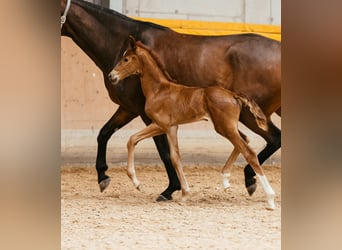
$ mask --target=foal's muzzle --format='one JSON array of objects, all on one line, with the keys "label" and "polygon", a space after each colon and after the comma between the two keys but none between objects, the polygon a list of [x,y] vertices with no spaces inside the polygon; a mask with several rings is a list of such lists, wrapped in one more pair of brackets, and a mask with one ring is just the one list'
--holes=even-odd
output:
[{"label": "foal's muzzle", "polygon": [[119,81],[119,75],[117,71],[112,71],[108,76],[110,80],[111,80],[114,85],[118,83]]}]

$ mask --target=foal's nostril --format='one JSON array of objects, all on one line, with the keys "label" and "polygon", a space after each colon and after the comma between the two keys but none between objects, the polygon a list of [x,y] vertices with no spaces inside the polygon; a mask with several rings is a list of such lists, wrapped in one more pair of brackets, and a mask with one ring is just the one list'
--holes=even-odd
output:
[{"label": "foal's nostril", "polygon": [[114,79],[115,78],[116,78],[114,74],[110,74],[108,75],[109,79],[113,81]]},{"label": "foal's nostril", "polygon": [[119,79],[117,75],[115,74],[110,73],[108,76],[109,78],[114,84],[118,82],[118,78]]},{"label": "foal's nostril", "polygon": [[118,83],[120,79],[118,78],[120,78],[118,72],[116,71],[112,71],[112,72],[108,74],[108,77],[110,81],[114,84],[117,84]]}]

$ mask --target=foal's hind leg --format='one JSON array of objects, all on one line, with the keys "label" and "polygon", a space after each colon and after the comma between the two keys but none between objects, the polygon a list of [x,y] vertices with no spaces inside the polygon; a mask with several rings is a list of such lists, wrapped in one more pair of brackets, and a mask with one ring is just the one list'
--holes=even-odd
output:
[{"label": "foal's hind leg", "polygon": [[232,131],[232,132],[228,137],[230,140],[234,145],[236,147],[240,150],[243,155],[248,163],[249,163],[255,172],[266,194],[267,199],[268,203],[268,207],[267,208],[272,210],[275,208],[274,199],[275,193],[271,186],[270,185],[260,165],[256,155],[255,153],[239,135],[237,132]]},{"label": "foal's hind leg", "polygon": [[[237,128],[237,126],[229,126],[229,119],[224,127],[221,121],[220,125],[216,120],[213,119],[214,124],[217,132],[225,137],[230,140],[237,150],[240,151],[246,160],[254,170],[266,194],[268,203],[268,207],[267,208],[272,210],[275,208],[274,199],[275,193],[269,183],[260,166],[259,162],[255,153],[241,137]],[[234,120],[230,120],[231,124]]]},{"label": "foal's hind leg", "polygon": [[137,178],[135,170],[134,161],[134,153],[135,145],[140,141],[146,138],[159,135],[163,133],[163,132],[157,124],[153,123],[150,124],[150,125],[135,134],[130,137],[128,142],[127,145],[128,153],[128,157],[127,174],[132,181],[135,187],[139,190],[140,190],[140,182]]},{"label": "foal's hind leg", "polygon": [[[228,189],[230,186],[229,179],[231,171],[233,164],[236,160],[240,152],[235,146],[234,148],[226,163],[221,172],[222,176],[224,190],[228,190]],[[240,131],[239,132],[241,137],[248,143],[249,143],[249,140],[247,136]]]},{"label": "foal's hind leg", "polygon": [[[269,118],[268,125],[268,131],[265,131],[259,128],[252,117],[248,112],[246,113],[242,110],[240,118],[240,121],[244,124],[251,130],[259,135],[265,139],[267,143],[265,148],[258,154],[258,158],[260,165],[266,160],[281,147],[281,132],[279,128],[277,128]],[[247,164],[244,169],[245,181],[245,185],[249,194],[252,195],[255,191],[257,186],[256,185],[255,173],[250,165],[251,164]],[[280,108],[277,111],[278,115],[280,112]]]}]

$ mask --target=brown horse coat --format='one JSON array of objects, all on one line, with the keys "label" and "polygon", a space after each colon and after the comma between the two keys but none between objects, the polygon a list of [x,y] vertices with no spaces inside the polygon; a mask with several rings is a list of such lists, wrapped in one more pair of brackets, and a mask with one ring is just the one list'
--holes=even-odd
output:
[{"label": "brown horse coat", "polygon": [[[131,34],[148,46],[159,56],[161,62],[173,78],[182,83],[192,86],[220,86],[238,93],[242,93],[257,103],[265,114],[269,128],[266,132],[258,127],[254,118],[246,108],[241,109],[240,121],[250,129],[264,138],[267,143],[266,147],[259,153],[258,158],[261,164],[274,153],[281,145],[281,132],[271,121],[271,114],[275,112],[280,114],[281,98],[281,44],[277,41],[253,34],[249,34],[218,36],[197,36],[180,34],[162,26],[151,23],[136,21],[112,10],[106,9],[88,2],[79,0],[72,0],[66,20],[61,31],[61,35],[70,37],[93,61],[103,72],[105,86],[111,99],[120,106],[100,131],[98,138],[98,148],[96,162],[97,177],[101,192],[107,187],[110,179],[106,174],[108,167],[106,160],[107,143],[115,131],[124,126],[139,115],[147,125],[151,122],[144,110],[144,98],[138,78],[132,77],[124,80],[125,84],[120,87],[112,85],[107,76],[110,71],[119,60],[127,47],[127,37]],[[172,193],[179,188],[179,183],[170,159],[166,135],[154,137],[159,154],[166,168],[170,183],[166,190],[161,194],[160,198],[172,199]],[[255,190],[254,172],[248,164],[245,168],[245,179],[247,190],[251,195]],[[63,14],[66,6],[66,0],[61,0],[61,14]]]},{"label": "brown horse coat", "polygon": [[[239,135],[238,124],[241,108],[243,104],[249,107],[251,112],[254,116],[259,127],[264,130],[267,130],[266,118],[256,103],[251,101],[246,98],[218,86],[206,87],[190,87],[177,84],[167,79],[167,75],[159,66],[158,60],[152,56],[151,52],[147,47],[140,43],[136,43],[134,38],[130,37],[132,45],[132,49],[126,52],[121,60],[114,68],[109,75],[115,85],[122,80],[132,75],[139,75],[143,92],[146,98],[145,111],[148,116],[152,119],[152,123],[142,130],[131,136],[127,144],[128,150],[128,163],[127,172],[136,187],[140,189],[140,183],[137,178],[134,165],[134,149],[136,144],[143,139],[165,133],[167,136],[170,147],[170,157],[176,169],[177,174],[181,184],[183,198],[190,191],[184,174],[179,152],[177,135],[178,125],[200,120],[209,116],[211,119],[217,132],[231,141],[237,150],[241,152],[256,173],[261,182],[268,199],[270,209],[274,209],[274,192],[267,180],[259,163],[255,153]],[[229,173],[230,166],[225,165],[222,171],[224,175]],[[232,161],[228,160],[227,163]]]}]

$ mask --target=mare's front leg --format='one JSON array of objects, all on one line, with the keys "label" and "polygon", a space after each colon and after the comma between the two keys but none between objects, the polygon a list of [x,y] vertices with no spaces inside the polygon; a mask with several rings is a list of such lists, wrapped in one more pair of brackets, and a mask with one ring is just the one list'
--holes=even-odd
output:
[{"label": "mare's front leg", "polygon": [[99,133],[97,139],[98,145],[97,152],[96,165],[96,169],[98,177],[98,184],[102,193],[108,186],[110,182],[110,178],[104,173],[107,171],[108,167],[106,162],[106,158],[107,144],[113,133],[128,123],[138,115],[136,115],[126,110],[120,106],[114,114],[102,128]]},{"label": "mare's front leg", "polygon": [[150,124],[150,125],[138,132],[134,134],[130,137],[128,142],[127,145],[128,153],[128,157],[127,174],[132,181],[135,187],[139,190],[140,190],[140,182],[137,178],[135,170],[134,161],[134,150],[137,143],[143,139],[158,135],[163,133],[163,132],[157,124],[153,123]]},{"label": "mare's front leg", "polygon": [[[179,180],[177,174],[170,158],[170,152],[169,145],[166,134],[163,134],[158,136],[154,136],[153,139],[157,148],[160,157],[163,162],[166,169],[169,181],[169,185],[168,186],[159,196],[156,200],[159,201],[163,201],[172,200],[172,193],[181,189]],[[141,117],[145,124],[147,125],[151,123],[151,120],[147,117],[143,115]]]}]

